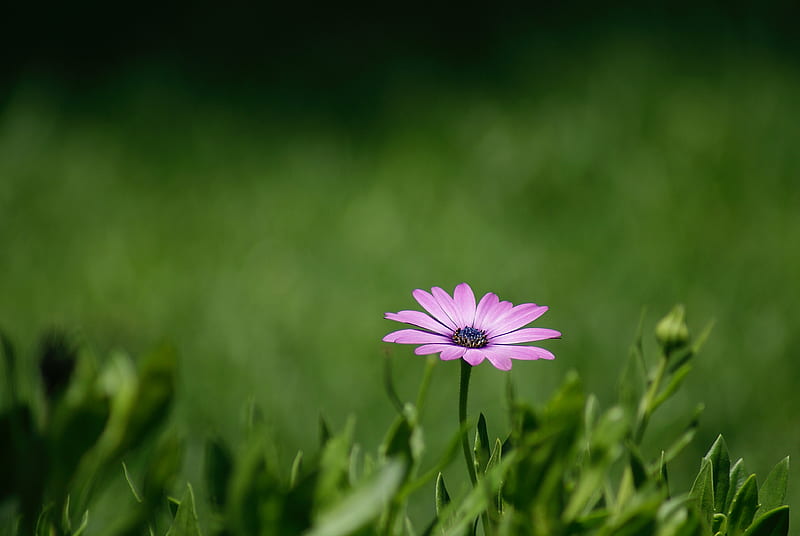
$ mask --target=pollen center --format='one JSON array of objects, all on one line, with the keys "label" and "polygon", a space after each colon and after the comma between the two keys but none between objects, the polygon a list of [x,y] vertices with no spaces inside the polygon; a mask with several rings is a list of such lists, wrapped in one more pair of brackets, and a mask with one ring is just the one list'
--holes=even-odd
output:
[{"label": "pollen center", "polygon": [[464,327],[456,330],[452,336],[452,341],[457,345],[468,348],[480,348],[486,346],[488,342],[485,332],[472,327]]}]

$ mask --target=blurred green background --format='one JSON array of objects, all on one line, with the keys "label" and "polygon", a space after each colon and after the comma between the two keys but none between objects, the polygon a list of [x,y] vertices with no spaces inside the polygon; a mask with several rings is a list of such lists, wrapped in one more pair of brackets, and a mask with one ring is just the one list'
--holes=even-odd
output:
[{"label": "blurred green background", "polygon": [[[412,399],[425,362],[407,346],[381,344],[380,338],[394,327],[382,313],[417,307],[410,290],[469,282],[479,295],[492,291],[513,302],[534,301],[552,307],[536,325],[561,329],[564,339],[544,344],[558,355],[554,362],[518,362],[511,373],[522,397],[538,402],[547,398],[569,369],[577,369],[588,387],[608,405],[643,308],[648,346],[654,322],[676,302],[685,302],[695,334],[712,318],[716,326],[684,389],[652,427],[673,433],[698,401],[706,404],[698,436],[673,469],[676,487],[683,488],[717,433],[725,434],[732,452],[761,475],[787,453],[800,460],[799,315],[800,284],[800,68],[791,23],[797,11],[778,2],[749,10],[742,5],[638,11],[623,3],[607,9],[505,9],[388,13],[334,11],[307,16],[300,7],[244,13],[242,4],[197,13],[140,5],[125,19],[98,25],[67,7],[42,23],[31,10],[5,20],[0,126],[0,326],[21,343],[32,368],[38,333],[54,325],[75,331],[101,355],[120,347],[136,355],[166,338],[179,347],[182,361],[179,399],[172,422],[196,445],[185,466],[190,479],[199,475],[199,442],[210,434],[239,437],[243,407],[251,397],[263,407],[289,465],[294,449],[314,450],[320,411],[337,428],[356,414],[358,439],[373,450],[394,413],[381,385],[384,355],[391,354],[401,396]],[[424,421],[430,449],[439,449],[456,428],[457,364],[439,364]],[[471,408],[487,412],[491,434],[504,434],[504,374],[484,364],[473,375]],[[800,485],[791,484],[789,504],[798,505]],[[655,435],[649,456],[663,447]]]}]

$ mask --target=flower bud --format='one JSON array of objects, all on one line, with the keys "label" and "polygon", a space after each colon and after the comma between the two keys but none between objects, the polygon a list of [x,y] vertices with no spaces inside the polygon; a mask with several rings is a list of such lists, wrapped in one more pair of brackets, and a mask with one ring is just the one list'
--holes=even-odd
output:
[{"label": "flower bud", "polygon": [[77,360],[77,350],[66,333],[58,330],[53,330],[43,336],[40,343],[39,369],[45,392],[48,399],[52,399],[60,395],[67,387],[72,376]]},{"label": "flower bud", "polygon": [[655,331],[656,339],[664,349],[665,353],[668,355],[675,350],[684,347],[689,341],[689,335],[688,328],[685,321],[685,309],[683,305],[677,305],[662,319],[657,323]]}]

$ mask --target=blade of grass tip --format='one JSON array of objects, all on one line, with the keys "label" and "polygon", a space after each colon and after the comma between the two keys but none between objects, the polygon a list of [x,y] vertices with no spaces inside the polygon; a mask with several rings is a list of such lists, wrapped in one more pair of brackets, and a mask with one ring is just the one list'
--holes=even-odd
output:
[{"label": "blade of grass tip", "polygon": [[439,360],[434,356],[429,356],[426,361],[426,365],[416,400],[416,407],[418,412],[418,416],[421,420],[422,411],[429,387],[434,367]]},{"label": "blade of grass tip", "polygon": [[391,362],[391,358],[388,352],[385,354],[384,365],[384,372],[383,377],[385,389],[390,401],[398,413],[402,415],[403,413],[404,405],[402,401],[399,397],[394,386]]},{"label": "blade of grass tip", "polygon": [[290,488],[294,488],[297,483],[299,476],[300,471],[302,467],[303,457],[303,451],[299,450],[296,455],[293,461],[291,468],[289,486]]},{"label": "blade of grass tip", "polygon": [[131,491],[135,498],[138,503],[142,503],[143,501],[134,484],[129,473],[126,463],[122,460],[122,466],[125,478]]}]

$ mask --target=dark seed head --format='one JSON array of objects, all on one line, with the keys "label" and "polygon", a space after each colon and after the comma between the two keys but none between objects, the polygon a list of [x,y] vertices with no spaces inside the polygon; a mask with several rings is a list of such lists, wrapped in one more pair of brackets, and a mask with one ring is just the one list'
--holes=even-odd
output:
[{"label": "dark seed head", "polygon": [[58,330],[53,330],[43,336],[40,343],[39,358],[39,368],[46,395],[50,398],[65,390],[71,378],[77,359],[77,350],[66,333]]},{"label": "dark seed head", "polygon": [[456,330],[452,337],[452,341],[457,345],[468,348],[480,348],[486,346],[488,342],[485,332],[472,327],[465,327]]}]

